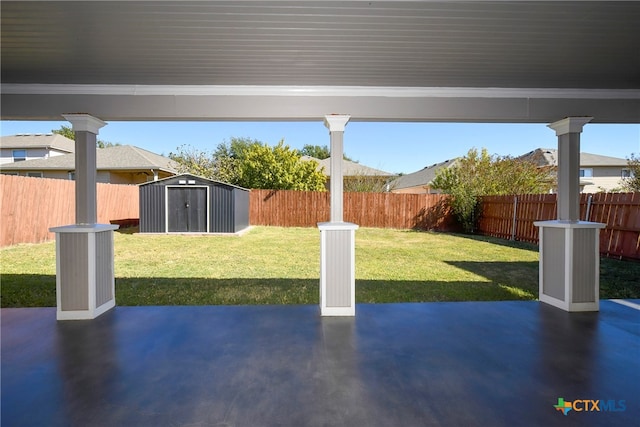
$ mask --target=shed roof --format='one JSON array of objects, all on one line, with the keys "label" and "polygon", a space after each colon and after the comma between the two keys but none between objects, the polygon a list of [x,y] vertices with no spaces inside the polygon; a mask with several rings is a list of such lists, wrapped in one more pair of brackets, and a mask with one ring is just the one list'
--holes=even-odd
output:
[{"label": "shed roof", "polygon": [[195,175],[188,173],[179,174],[154,181],[150,181],[139,184],[139,186],[165,184],[169,181],[174,181],[183,178],[187,179],[191,179],[202,182],[207,182],[212,184],[219,185],[227,186],[235,188],[246,191],[250,191],[250,189],[224,182],[203,177]]},{"label": "shed roof", "polygon": [[18,149],[41,148],[45,148],[54,149],[71,153],[75,153],[75,142],[62,135],[56,134],[18,134],[14,135],[4,136],[0,137],[0,148]]},{"label": "shed roof", "polygon": [[[96,170],[145,170],[156,169],[177,174],[178,165],[173,160],[141,148],[129,145],[123,145],[97,149],[96,152]],[[12,163],[3,164],[1,169],[12,170],[75,170],[75,154],[67,154],[65,155],[55,156],[45,159],[35,159]]]}]

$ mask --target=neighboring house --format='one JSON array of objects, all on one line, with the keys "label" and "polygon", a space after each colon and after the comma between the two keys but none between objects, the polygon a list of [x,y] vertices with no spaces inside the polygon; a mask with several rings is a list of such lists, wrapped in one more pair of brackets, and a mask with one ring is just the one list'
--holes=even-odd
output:
[{"label": "neighboring house", "polygon": [[75,152],[75,142],[61,135],[55,134],[20,134],[0,137],[0,164],[10,163],[35,159],[47,159],[52,157],[64,155]]},{"label": "neighboring house", "polygon": [[437,194],[441,192],[432,188],[431,184],[437,173],[437,172],[443,168],[448,168],[454,166],[457,159],[451,159],[443,162],[434,164],[416,172],[401,176],[391,183],[391,192],[396,193],[421,194]]},{"label": "neighboring house", "polygon": [[[169,177],[177,174],[177,165],[173,160],[140,148],[128,145],[97,149],[96,156],[97,182],[117,184],[137,184]],[[68,154],[44,159],[36,159],[0,165],[1,173],[6,174],[63,179],[75,179],[75,154]]]},{"label": "neighboring house", "polygon": [[[349,182],[361,181],[365,180],[369,183],[368,186],[382,188],[383,190],[395,175],[391,173],[370,167],[351,161],[343,159],[342,163],[344,186],[346,191],[355,186]],[[330,186],[331,172],[330,167],[331,157],[322,160],[308,156],[302,156],[300,160],[307,161],[313,160],[318,163],[318,170],[323,172],[327,178],[326,183],[327,190]]]},{"label": "neighboring house", "polygon": [[[588,193],[594,193],[619,189],[622,187],[621,179],[630,176],[630,171],[627,159],[605,156],[582,152],[580,155],[580,182],[581,192]],[[548,166],[554,168],[558,166],[558,156],[557,149],[549,149],[539,148],[519,157],[521,159],[532,161],[541,167]]]}]

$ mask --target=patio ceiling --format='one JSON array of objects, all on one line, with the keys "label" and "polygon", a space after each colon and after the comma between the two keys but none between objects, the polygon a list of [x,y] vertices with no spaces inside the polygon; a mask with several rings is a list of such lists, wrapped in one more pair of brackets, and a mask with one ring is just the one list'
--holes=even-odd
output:
[{"label": "patio ceiling", "polygon": [[239,119],[276,120],[316,120],[331,112],[351,114],[355,120],[550,122],[569,115],[590,115],[597,122],[640,123],[640,2],[589,2],[315,1],[192,2],[182,1],[100,2],[1,2],[2,119],[59,119],[61,113],[85,111],[106,120],[216,120]]}]

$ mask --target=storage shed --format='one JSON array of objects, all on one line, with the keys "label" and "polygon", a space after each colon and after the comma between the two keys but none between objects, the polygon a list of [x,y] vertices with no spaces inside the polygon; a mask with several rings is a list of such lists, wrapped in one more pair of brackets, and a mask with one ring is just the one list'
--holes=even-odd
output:
[{"label": "storage shed", "polygon": [[140,233],[232,233],[240,231],[249,226],[249,190],[241,187],[188,174],[182,174],[156,181],[144,183],[139,185]]}]

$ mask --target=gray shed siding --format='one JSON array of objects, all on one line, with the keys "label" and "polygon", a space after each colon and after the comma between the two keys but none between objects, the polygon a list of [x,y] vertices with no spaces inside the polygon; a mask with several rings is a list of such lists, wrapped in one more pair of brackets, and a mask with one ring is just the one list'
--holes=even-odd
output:
[{"label": "gray shed siding", "polygon": [[249,226],[249,193],[250,192],[235,188],[234,191],[234,200],[235,204],[234,208],[235,224],[235,232],[241,231]]},{"label": "gray shed siding", "polygon": [[209,205],[210,223],[210,232],[235,232],[233,211],[234,207],[233,200],[233,188],[218,186],[210,186],[210,201]]},{"label": "gray shed siding", "polygon": [[193,185],[180,185],[179,180],[194,180],[196,186],[208,186],[209,200],[207,207],[207,213],[210,233],[232,233],[240,231],[249,226],[249,190],[191,175],[181,175],[154,182],[146,183],[140,186],[140,233],[166,233],[167,216],[166,211],[166,187],[178,188],[193,188]]},{"label": "gray shed siding", "polygon": [[165,232],[166,222],[166,215],[165,205],[166,201],[165,192],[165,186],[157,186],[148,185],[144,186],[140,186],[139,199],[140,233],[161,232]]}]

